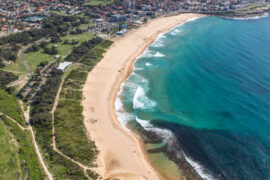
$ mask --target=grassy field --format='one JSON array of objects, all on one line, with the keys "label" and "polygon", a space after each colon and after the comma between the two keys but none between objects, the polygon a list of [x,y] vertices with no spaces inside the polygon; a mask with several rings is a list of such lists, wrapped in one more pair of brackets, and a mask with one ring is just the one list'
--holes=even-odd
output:
[{"label": "grassy field", "polygon": [[84,6],[93,6],[104,5],[108,5],[113,3],[113,0],[90,0],[90,1],[84,4]]},{"label": "grassy field", "polygon": [[2,69],[6,71],[12,72],[17,75],[19,76],[22,75],[26,75],[28,73],[24,65],[20,59],[18,57],[16,61],[16,62],[9,64],[5,64],[5,67]]},{"label": "grassy field", "polygon": [[0,88],[0,112],[1,112],[9,116],[14,119],[19,123],[24,126],[25,124],[24,116],[21,109],[18,101],[14,96],[9,94],[4,90],[1,90]]},{"label": "grassy field", "polygon": [[[74,34],[76,35],[69,34],[66,36],[61,38],[63,42],[57,43],[50,43],[49,46],[50,47],[54,45],[57,45],[58,53],[63,58],[65,57],[72,51],[73,45],[67,44],[63,44],[64,41],[64,40],[68,40],[72,41],[73,40],[81,42],[91,39],[93,37],[91,33],[85,32],[81,34]],[[31,70],[34,71],[36,70],[38,65],[42,62],[48,61],[49,62],[56,62],[55,55],[50,55],[43,53],[43,49],[38,50],[40,51],[28,53],[24,53],[24,58],[29,66],[30,66]],[[4,70],[15,73],[19,76],[21,75],[25,75],[28,73],[24,66],[22,62],[18,57],[16,61],[17,62],[10,64],[6,64],[6,67],[2,69]]]},{"label": "grassy field", "polygon": [[[63,42],[65,39],[70,40],[74,39],[76,41],[83,42],[91,39],[92,37],[93,39],[93,35],[92,34],[88,32],[83,32],[85,33],[79,34],[74,35],[70,34],[62,38]],[[87,25],[89,24],[85,24],[83,25]]]},{"label": "grassy field", "polygon": [[93,25],[95,23],[91,23],[87,24],[82,24],[78,27],[81,28],[87,28],[89,26]]},{"label": "grassy field", "polygon": [[22,176],[20,164],[18,153],[19,147],[18,149],[16,140],[11,136],[13,136],[6,127],[3,123],[4,122],[0,121],[0,169],[0,179],[8,179],[13,180],[11,179],[21,180]]}]

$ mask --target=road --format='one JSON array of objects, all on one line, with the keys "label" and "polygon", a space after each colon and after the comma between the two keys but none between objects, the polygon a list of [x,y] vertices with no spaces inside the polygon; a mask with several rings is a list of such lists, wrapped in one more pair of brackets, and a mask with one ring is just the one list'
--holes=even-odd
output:
[{"label": "road", "polygon": [[18,55],[20,59],[23,63],[26,69],[31,76],[32,74],[32,72],[30,67],[27,63],[24,58],[24,52],[31,46],[35,43],[37,44],[41,43],[41,42],[46,40],[46,38],[42,38],[42,39],[35,41],[35,42],[23,47],[22,48],[19,52]]}]

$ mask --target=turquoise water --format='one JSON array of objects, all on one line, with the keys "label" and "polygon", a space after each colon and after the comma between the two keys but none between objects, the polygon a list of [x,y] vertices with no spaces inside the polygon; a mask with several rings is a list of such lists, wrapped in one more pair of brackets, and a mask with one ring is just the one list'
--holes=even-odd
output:
[{"label": "turquoise water", "polygon": [[251,179],[265,180],[270,179],[270,17],[250,20],[240,20],[224,19],[216,17],[206,17],[182,25],[161,36],[139,57],[134,66],[134,72],[122,87],[121,98],[125,112],[120,104],[117,108],[120,121],[136,120],[148,130],[153,130],[157,128],[169,130],[161,134],[165,139],[170,136],[174,136],[185,154],[197,169],[201,175],[210,175],[216,179]]}]

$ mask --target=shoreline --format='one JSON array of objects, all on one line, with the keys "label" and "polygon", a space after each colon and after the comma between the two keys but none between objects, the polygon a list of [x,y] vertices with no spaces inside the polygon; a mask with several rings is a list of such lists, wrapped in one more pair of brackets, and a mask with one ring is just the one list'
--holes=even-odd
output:
[{"label": "shoreline", "polygon": [[83,102],[84,110],[84,123],[87,129],[87,133],[96,144],[100,152],[97,161],[97,168],[92,168],[105,179],[113,178],[138,180],[143,179],[165,179],[153,167],[148,158],[141,139],[132,132],[129,132],[122,127],[115,112],[115,100],[121,85],[129,76],[133,70],[133,65],[139,55],[141,55],[149,45],[155,41],[158,36],[183,23],[191,19],[201,17],[204,15],[194,14],[181,14],[181,15],[157,18],[152,20],[138,29],[133,29],[124,36],[117,39],[105,54],[103,58],[88,75],[83,91],[84,98]]}]

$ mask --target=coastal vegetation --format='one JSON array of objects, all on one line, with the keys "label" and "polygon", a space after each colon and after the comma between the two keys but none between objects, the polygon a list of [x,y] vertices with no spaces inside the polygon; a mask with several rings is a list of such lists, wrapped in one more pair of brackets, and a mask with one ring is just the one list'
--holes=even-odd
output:
[{"label": "coastal vegetation", "polygon": [[[58,179],[64,178],[65,179],[73,178],[82,179],[87,179],[87,176],[97,180],[98,175],[89,169],[85,172],[80,166],[69,159],[65,157],[66,156],[87,166],[90,167],[94,166],[94,161],[98,152],[94,142],[87,137],[85,127],[84,127],[81,102],[82,98],[82,92],[81,90],[86,79],[88,71],[92,69],[95,64],[101,59],[102,54],[111,43],[111,41],[101,39],[103,38],[94,37],[88,41],[84,42],[79,45],[74,47],[71,53],[64,59],[67,61],[72,61],[74,64],[71,69],[64,73],[58,70],[53,70],[50,74],[45,84],[41,86],[41,90],[37,94],[31,104],[32,108],[30,115],[31,115],[31,125],[33,125],[38,143],[42,150],[43,156],[55,178]],[[58,102],[58,105],[54,114],[54,124],[51,113],[55,99],[62,80],[64,81]],[[56,146],[63,155],[55,151],[51,145],[52,143],[53,136],[55,136]],[[55,126],[55,134],[52,134],[52,126]]]},{"label": "coastal vegetation", "polygon": [[[22,47],[26,46],[30,44],[31,45],[26,52],[25,57],[26,61],[30,66],[33,71],[34,71],[37,65],[45,59],[48,61],[55,61],[54,55],[58,54],[63,55],[67,55],[72,48],[72,45],[62,45],[61,42],[56,41],[52,41],[49,47],[47,52],[54,52],[52,53],[47,53],[44,51],[45,45],[41,49],[42,42],[40,46],[34,42],[49,39],[64,39],[80,39],[81,41],[89,35],[89,33],[85,33],[84,35],[75,34],[77,35],[68,35],[68,32],[75,28],[88,23],[85,18],[77,16],[61,16],[55,15],[45,20],[41,29],[34,29],[14,34],[0,38],[0,68],[7,71],[13,72],[20,75],[27,73],[27,72],[22,62],[18,59],[17,55]],[[53,49],[52,46],[56,45],[60,47]],[[78,35],[78,37],[75,36]]]},{"label": "coastal vegetation", "polygon": [[[83,107],[81,106],[82,94],[81,87],[82,87],[87,76],[87,72],[80,72],[80,65],[76,70],[72,70],[65,80],[60,96],[57,108],[55,112],[55,129],[56,145],[63,153],[85,165],[91,165],[94,160],[95,160],[97,153],[96,147],[94,142],[89,140],[87,136],[83,121]],[[75,82],[80,86],[75,87],[71,87],[67,85],[70,81]],[[69,132],[72,130],[72,133]]]},{"label": "coastal vegetation", "polygon": [[97,6],[104,5],[102,6],[106,5],[109,5],[113,3],[115,1],[111,0],[91,0],[88,2],[84,3],[84,6]]},{"label": "coastal vegetation", "polygon": [[21,179],[22,174],[21,173],[21,169],[18,154],[18,148],[17,143],[18,143],[13,137],[13,136],[1,120],[0,123],[0,171],[0,179]]},{"label": "coastal vegetation", "polygon": [[7,85],[12,82],[18,79],[19,78],[15,75],[13,73],[0,70],[0,88],[6,88]]},{"label": "coastal vegetation", "polygon": [[[10,141],[14,144],[7,144],[0,149],[4,152],[1,154],[3,166],[1,166],[2,170],[8,171],[5,173],[1,173],[1,177],[4,179],[8,179],[13,175],[18,177],[17,179],[24,179],[24,177],[34,180],[39,179],[44,179],[44,174],[42,170],[35,152],[34,147],[32,143],[30,134],[26,127],[26,124],[23,113],[18,101],[14,95],[9,93],[3,89],[0,89],[0,113],[1,127],[3,131],[0,131],[3,138],[10,138],[15,139]],[[4,164],[8,159],[4,160],[4,158],[9,158],[9,164]],[[10,120],[11,117],[14,121]],[[0,142],[4,142],[4,140]]]},{"label": "coastal vegetation", "polygon": [[43,153],[43,156],[48,165],[50,170],[53,174],[56,179],[71,179],[75,178],[80,179],[87,179],[84,174],[83,170],[77,165],[73,163],[69,160],[63,157],[58,153],[54,151],[52,145],[51,147],[52,141],[52,118],[50,114],[61,80],[62,73],[56,70],[52,72],[51,77],[47,80],[46,84],[42,86],[41,90],[37,95],[34,102],[32,104],[31,119],[31,123],[34,127],[36,138],[41,149]]},{"label": "coastal vegetation", "polygon": [[[31,140],[31,137],[28,130],[23,130],[16,124],[3,115],[0,116],[1,121],[5,124],[9,131],[13,134],[15,139],[18,144],[18,153],[19,157],[20,167],[22,173],[21,177],[27,177],[27,179],[31,180],[44,179],[44,174],[40,165],[36,154]],[[8,153],[10,152],[5,152]]]},{"label": "coastal vegetation", "polygon": [[25,126],[25,122],[23,113],[21,109],[18,101],[15,96],[6,92],[5,90],[1,89],[0,90],[0,113],[3,113],[9,116],[15,120],[20,124],[23,126]]}]

